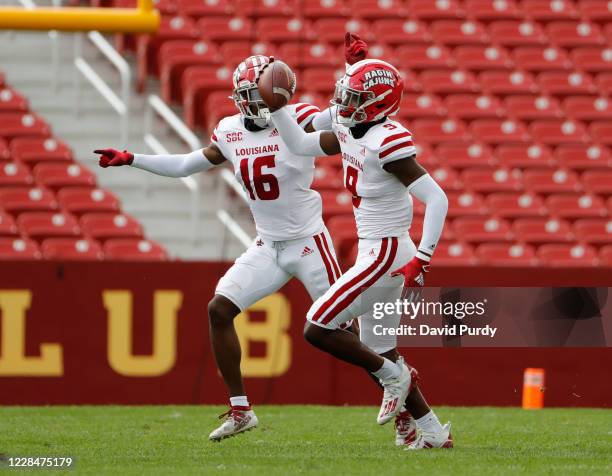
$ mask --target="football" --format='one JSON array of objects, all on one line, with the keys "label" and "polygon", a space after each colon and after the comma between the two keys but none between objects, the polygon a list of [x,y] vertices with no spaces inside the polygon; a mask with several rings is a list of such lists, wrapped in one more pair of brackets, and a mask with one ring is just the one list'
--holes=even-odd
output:
[{"label": "football", "polygon": [[296,79],[295,75],[289,66],[284,62],[277,60],[272,60],[268,67],[262,73],[258,81],[258,89],[263,100],[271,110],[276,110],[283,107],[291,100],[296,88]]}]

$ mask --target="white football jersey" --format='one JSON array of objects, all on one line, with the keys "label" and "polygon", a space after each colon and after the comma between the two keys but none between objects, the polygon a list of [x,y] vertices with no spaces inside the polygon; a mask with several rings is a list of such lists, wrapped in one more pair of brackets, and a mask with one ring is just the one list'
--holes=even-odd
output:
[{"label": "white football jersey", "polygon": [[412,199],[406,187],[393,175],[383,169],[383,165],[392,161],[408,157],[416,154],[411,133],[398,122],[389,119],[370,128],[362,138],[357,139],[352,136],[349,128],[334,122],[333,129],[340,143],[344,174],[344,185],[353,196],[353,207],[359,238],[376,239],[401,236],[409,229],[412,219],[413,204]]},{"label": "white football jersey", "polygon": [[[233,164],[236,178],[243,186],[255,223],[258,235],[272,241],[283,241],[317,235],[323,228],[321,196],[310,188],[314,175],[314,157],[297,156],[290,152],[275,128],[269,128],[254,132],[247,130],[240,113],[221,120],[213,132],[211,139],[217,146],[225,158]],[[320,110],[316,107],[309,104],[294,104],[286,107],[301,127],[306,127]]]}]

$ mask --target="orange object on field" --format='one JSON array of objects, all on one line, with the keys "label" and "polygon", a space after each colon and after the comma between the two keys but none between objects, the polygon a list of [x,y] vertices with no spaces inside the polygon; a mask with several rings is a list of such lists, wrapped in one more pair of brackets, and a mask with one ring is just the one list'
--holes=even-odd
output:
[{"label": "orange object on field", "polygon": [[541,368],[526,368],[524,372],[523,394],[522,399],[522,409],[540,409],[543,407],[544,393],[545,388],[544,385],[545,371]]}]

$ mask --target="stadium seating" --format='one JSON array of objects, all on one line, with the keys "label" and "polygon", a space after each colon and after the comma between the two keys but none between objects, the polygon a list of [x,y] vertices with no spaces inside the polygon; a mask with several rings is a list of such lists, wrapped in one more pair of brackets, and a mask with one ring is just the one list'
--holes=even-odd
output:
[{"label": "stadium seating", "polygon": [[11,260],[25,260],[40,259],[41,255],[39,247],[34,241],[21,238],[0,238],[0,261]]},{"label": "stadium seating", "polygon": [[68,260],[100,260],[104,258],[100,245],[96,242],[88,239],[62,238],[50,238],[43,241],[41,248],[43,258],[47,259]]},{"label": "stadium seating", "polygon": [[105,257],[108,259],[134,261],[162,261],[168,259],[166,252],[159,244],[149,240],[121,239],[108,239],[103,248]]},{"label": "stadium seating", "polygon": [[18,218],[18,223],[21,234],[39,242],[48,238],[61,238],[78,237],[81,233],[76,218],[70,214],[49,212],[32,212],[28,213],[22,213]]}]

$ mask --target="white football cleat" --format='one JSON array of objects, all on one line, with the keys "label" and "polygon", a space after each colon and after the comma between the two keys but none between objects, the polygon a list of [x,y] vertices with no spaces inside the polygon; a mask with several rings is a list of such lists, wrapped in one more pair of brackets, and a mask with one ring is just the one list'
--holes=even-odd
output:
[{"label": "white football cleat", "polygon": [[232,406],[229,411],[219,416],[219,418],[227,416],[226,420],[222,424],[222,425],[209,434],[209,439],[213,441],[219,441],[225,438],[227,438],[249,430],[256,427],[258,424],[258,419],[254,412],[250,406]]},{"label": "white football cleat", "polygon": [[383,399],[377,419],[378,424],[383,425],[387,423],[400,412],[404,404],[406,398],[411,388],[412,380],[412,374],[404,362],[401,356],[396,363],[400,369],[400,375],[396,378],[392,378],[384,380],[380,378],[380,382],[384,389]]},{"label": "white football cleat", "polygon": [[450,431],[451,427],[450,421],[443,426],[443,430],[436,434],[420,431],[416,440],[405,448],[405,450],[414,450],[438,448],[444,448],[448,449],[453,448],[453,439]]},{"label": "white football cleat", "polygon": [[399,412],[395,419],[395,424],[396,438],[395,442],[396,446],[400,446],[409,445],[416,440],[417,426],[415,420],[407,410]]}]

